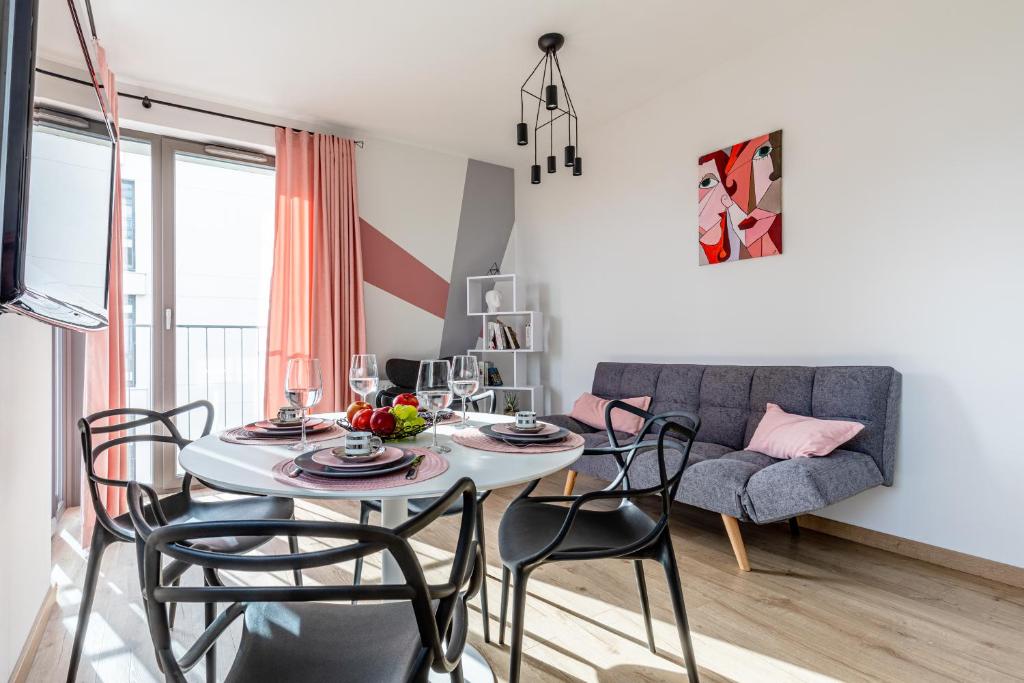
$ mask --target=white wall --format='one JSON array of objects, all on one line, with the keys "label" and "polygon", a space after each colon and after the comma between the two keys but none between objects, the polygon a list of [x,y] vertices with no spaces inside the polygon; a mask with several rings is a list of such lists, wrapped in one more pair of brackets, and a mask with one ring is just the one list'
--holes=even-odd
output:
[{"label": "white wall", "polygon": [[4,520],[4,549],[0,555],[0,679],[6,679],[15,665],[26,637],[48,589],[50,576],[51,432],[51,329],[41,323],[11,314],[2,314],[0,318],[0,477],[0,520]]},{"label": "white wall", "polygon": [[[1024,470],[1019,411],[1024,368],[1022,319],[1024,222],[1019,199],[1024,185],[1024,97],[1019,86],[1024,54],[1024,4],[1015,2],[922,2],[854,2],[821,24],[765,26],[762,44],[733,59],[724,28],[722,52],[708,55],[702,77],[670,87],[672,64],[665,64],[666,91],[602,127],[588,129],[584,139],[585,177],[560,174],[531,187],[526,167],[518,169],[517,254],[520,270],[539,284],[536,303],[551,316],[546,385],[554,388],[554,408],[565,408],[590,385],[594,364],[601,359],[723,363],[880,364],[896,366],[904,375],[903,419],[895,487],[875,489],[824,511],[831,518],[1015,565],[1024,565],[1019,499]],[[783,176],[784,255],[699,268],[696,234],[696,160],[698,155],[776,129],[784,129]]]}]

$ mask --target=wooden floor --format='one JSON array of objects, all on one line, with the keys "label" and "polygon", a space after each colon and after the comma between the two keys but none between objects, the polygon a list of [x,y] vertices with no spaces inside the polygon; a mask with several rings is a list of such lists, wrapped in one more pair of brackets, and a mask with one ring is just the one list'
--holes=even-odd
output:
[{"label": "wooden floor", "polygon": [[[703,681],[930,681],[935,680],[990,681],[1024,680],[1024,591],[806,530],[795,539],[784,525],[743,526],[753,573],[739,573],[718,515],[679,506],[675,513],[674,536],[699,667]],[[547,566],[535,572],[530,582],[523,677],[525,681],[682,681],[684,671],[661,568],[653,563],[647,569],[659,655],[647,651],[632,569],[626,562],[604,561],[586,564]],[[139,598],[132,549],[121,543],[106,556],[79,681],[159,681]],[[84,569],[74,510],[54,540],[54,580],[59,586],[59,607],[52,614],[28,680],[64,681]],[[492,635],[496,636],[500,569],[496,542],[499,514],[517,490],[497,491],[487,503],[487,519]],[[447,519],[419,536],[415,548],[431,571],[446,571],[457,519]],[[304,500],[298,513],[301,518],[351,520],[357,517],[356,503],[322,504]],[[479,611],[472,612],[472,640],[505,681],[508,648],[483,643]],[[202,610],[188,606],[175,633],[184,644],[197,634]],[[238,636],[238,623],[219,647],[221,675],[225,674]],[[560,493],[563,478],[559,475],[543,483],[539,492]],[[367,563],[367,579],[375,579],[379,568],[372,560]],[[347,581],[351,566],[329,569]],[[581,476],[578,491],[597,484]],[[328,574],[313,572],[310,579],[324,581]],[[203,680],[199,669],[189,679]]]}]

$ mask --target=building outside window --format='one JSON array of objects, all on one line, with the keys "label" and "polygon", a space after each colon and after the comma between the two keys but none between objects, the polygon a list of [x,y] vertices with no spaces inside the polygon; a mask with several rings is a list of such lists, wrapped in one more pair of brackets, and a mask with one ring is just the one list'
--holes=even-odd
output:
[{"label": "building outside window", "polygon": [[136,271],[135,216],[135,181],[131,179],[121,179],[121,191],[124,233],[124,270],[131,272]]}]

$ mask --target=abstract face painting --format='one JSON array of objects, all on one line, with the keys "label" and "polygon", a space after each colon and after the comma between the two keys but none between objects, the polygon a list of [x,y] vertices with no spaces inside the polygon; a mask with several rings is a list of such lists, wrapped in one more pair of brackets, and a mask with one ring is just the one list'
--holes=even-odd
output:
[{"label": "abstract face painting", "polygon": [[781,197],[782,167],[782,131],[776,131],[701,156],[698,160],[698,204],[699,264],[704,265],[773,255],[782,253],[782,220]]}]

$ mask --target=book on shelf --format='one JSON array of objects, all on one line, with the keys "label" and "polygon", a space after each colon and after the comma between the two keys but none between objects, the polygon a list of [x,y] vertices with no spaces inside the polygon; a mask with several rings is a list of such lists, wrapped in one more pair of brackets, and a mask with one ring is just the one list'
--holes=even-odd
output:
[{"label": "book on shelf", "polygon": [[490,347],[496,350],[517,350],[522,348],[514,328],[501,320],[488,323],[489,330],[489,335],[493,337],[494,344]]}]

